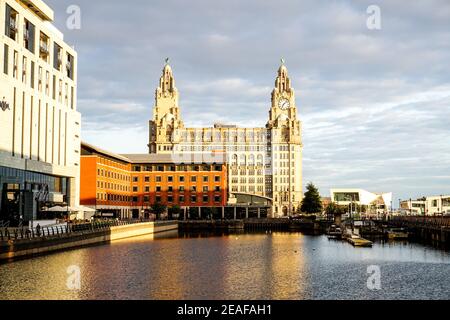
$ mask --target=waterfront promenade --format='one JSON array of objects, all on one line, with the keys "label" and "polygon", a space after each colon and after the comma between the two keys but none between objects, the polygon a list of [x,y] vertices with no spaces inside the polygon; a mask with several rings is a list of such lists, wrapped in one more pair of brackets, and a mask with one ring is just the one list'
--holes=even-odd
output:
[{"label": "waterfront promenade", "polygon": [[39,228],[30,229],[22,228],[0,228],[0,261],[10,260],[18,258],[31,257],[36,255],[75,248],[89,245],[100,244],[122,239],[151,234],[174,230],[178,230],[178,223],[175,221],[162,221],[131,220],[127,221],[108,221],[88,223],[57,225]]}]

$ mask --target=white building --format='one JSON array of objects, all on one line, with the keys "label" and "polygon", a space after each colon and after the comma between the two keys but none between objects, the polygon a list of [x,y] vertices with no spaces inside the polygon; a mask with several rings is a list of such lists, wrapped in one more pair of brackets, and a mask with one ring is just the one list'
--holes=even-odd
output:
[{"label": "white building", "polygon": [[[302,154],[303,146],[301,136],[301,123],[297,114],[297,108],[294,89],[292,88],[287,69],[283,61],[278,70],[268,109],[269,113],[268,120],[265,127],[249,128],[242,128],[231,125],[216,124],[212,127],[200,128],[186,128],[182,120],[179,104],[179,96],[171,66],[167,62],[163,69],[158,86],[155,93],[155,104],[153,110],[153,117],[149,124],[149,153],[172,153],[176,156],[185,153],[201,153],[207,156],[210,161],[211,155],[215,155],[221,159],[224,155],[229,166],[228,174],[229,197],[231,201],[239,195],[254,195],[270,198],[273,204],[272,214],[275,218],[294,214],[298,209],[303,198],[302,187]],[[239,118],[239,113],[235,110],[235,117]]]},{"label": "white building", "polygon": [[428,215],[441,214],[450,214],[450,195],[442,195],[438,196],[430,196],[426,198],[426,211]]},{"label": "white building", "polygon": [[420,199],[412,200],[414,199],[410,199],[408,200],[404,200],[400,202],[400,212],[401,214],[410,215],[423,215],[426,211],[426,200],[424,199]]},{"label": "white building", "polygon": [[78,205],[79,201],[80,115],[76,109],[77,76],[76,67],[77,53],[64,42],[63,34],[52,25],[54,13],[42,0],[0,0],[0,130],[0,220],[16,223],[21,220],[27,221],[38,218],[41,208],[45,205],[68,203],[73,206]]},{"label": "white building", "polygon": [[330,189],[331,201],[341,206],[347,206],[350,210],[347,212],[356,213],[364,213],[370,215],[377,215],[389,213],[391,211],[392,203],[392,193],[375,193],[367,191],[363,189],[355,188],[343,188],[339,189]]}]

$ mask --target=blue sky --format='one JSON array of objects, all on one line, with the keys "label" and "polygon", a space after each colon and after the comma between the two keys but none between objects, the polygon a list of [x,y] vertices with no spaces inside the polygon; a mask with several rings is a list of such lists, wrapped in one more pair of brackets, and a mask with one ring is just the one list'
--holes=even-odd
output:
[{"label": "blue sky", "polygon": [[[450,193],[450,2],[445,0],[409,1],[257,1],[172,1],[118,0],[76,1],[46,0],[55,11],[57,27],[65,34],[66,41],[74,45],[78,53],[78,108],[83,116],[82,140],[119,153],[147,152],[148,121],[151,117],[155,90],[166,57],[170,57],[180,95],[180,108],[186,126],[207,126],[219,121],[246,126],[264,126],[268,118],[271,91],[281,56],[285,58],[296,93],[298,109],[304,130],[304,182],[313,181],[325,196],[331,187],[358,187],[373,191],[393,191],[395,199]],[[66,29],[67,7],[74,4],[81,8],[81,30]],[[366,25],[368,5],[377,4],[381,10],[381,30],[369,30]],[[130,3],[135,3],[138,9],[131,9]]]}]

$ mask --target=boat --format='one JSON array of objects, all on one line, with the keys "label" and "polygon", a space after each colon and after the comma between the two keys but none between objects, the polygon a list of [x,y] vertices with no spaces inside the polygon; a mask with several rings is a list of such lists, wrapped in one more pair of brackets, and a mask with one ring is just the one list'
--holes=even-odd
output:
[{"label": "boat", "polygon": [[373,244],[374,243],[366,239],[359,237],[361,236],[355,235],[354,234],[349,237],[347,237],[347,241],[356,247],[372,247]]},{"label": "boat", "polygon": [[402,228],[392,228],[386,231],[386,232],[388,239],[394,240],[401,239],[401,240],[408,239],[408,232],[404,231],[404,229]]},{"label": "boat", "polygon": [[341,239],[342,237],[342,232],[341,228],[333,224],[334,225],[331,225],[327,232],[327,237],[330,239]]}]

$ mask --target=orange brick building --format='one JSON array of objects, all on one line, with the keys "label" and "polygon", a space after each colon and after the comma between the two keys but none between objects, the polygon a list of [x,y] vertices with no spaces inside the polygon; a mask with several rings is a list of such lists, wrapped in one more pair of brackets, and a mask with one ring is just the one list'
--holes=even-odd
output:
[{"label": "orange brick building", "polygon": [[210,163],[199,163],[195,161],[185,161],[186,157],[183,157],[183,162],[176,161],[168,154],[151,154],[119,155],[101,149],[83,142],[81,148],[81,161],[80,204],[96,209],[101,215],[119,218],[129,218],[148,217],[151,212],[151,206],[156,203],[161,203],[170,208],[179,206],[184,212],[187,208],[202,207],[225,207],[227,202],[227,167],[225,163],[216,159]]}]

